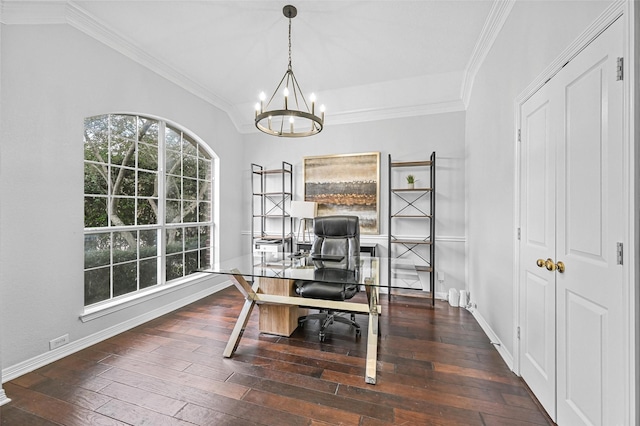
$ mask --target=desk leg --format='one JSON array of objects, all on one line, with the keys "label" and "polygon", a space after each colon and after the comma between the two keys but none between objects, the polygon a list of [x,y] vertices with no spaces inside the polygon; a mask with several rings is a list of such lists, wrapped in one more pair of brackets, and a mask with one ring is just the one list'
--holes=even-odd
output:
[{"label": "desk leg", "polygon": [[242,336],[254,307],[256,303],[255,298],[258,286],[257,282],[252,288],[241,275],[233,275],[233,283],[239,291],[245,295],[246,299],[224,351],[223,356],[228,358],[232,356],[236,349]]},{"label": "desk leg", "polygon": [[378,287],[369,286],[368,289],[367,294],[369,301],[369,322],[367,342],[366,367],[365,382],[369,384],[376,384],[377,356],[378,334],[378,319],[379,291]]}]

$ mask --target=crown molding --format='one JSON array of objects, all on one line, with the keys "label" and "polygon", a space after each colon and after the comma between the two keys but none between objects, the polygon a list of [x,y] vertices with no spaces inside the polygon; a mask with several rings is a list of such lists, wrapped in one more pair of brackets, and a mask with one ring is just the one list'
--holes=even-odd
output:
[{"label": "crown molding", "polygon": [[[395,119],[444,113],[465,111],[465,107],[462,101],[458,99],[449,101],[437,102],[411,106],[406,106],[391,108],[384,107],[340,112],[326,115],[325,122],[334,125],[352,124],[392,119]],[[244,110],[234,109],[235,122],[244,123],[237,129],[241,134],[259,133],[253,122],[247,123],[248,114],[243,114]]]},{"label": "crown molding", "polygon": [[466,110],[469,103],[475,78],[482,64],[485,59],[510,13],[514,5],[516,0],[499,0],[494,2],[473,51],[464,73],[461,91],[461,97]]},{"label": "crown molding", "polygon": [[131,40],[101,22],[74,2],[68,2],[65,15],[68,23],[75,28],[140,64],[214,106],[227,112],[232,107],[230,102],[217,96],[201,85],[167,64],[155,58],[139,47]]}]

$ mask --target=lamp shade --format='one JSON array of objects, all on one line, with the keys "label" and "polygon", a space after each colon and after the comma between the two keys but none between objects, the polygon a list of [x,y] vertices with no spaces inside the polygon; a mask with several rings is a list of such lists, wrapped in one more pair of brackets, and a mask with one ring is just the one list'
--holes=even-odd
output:
[{"label": "lamp shade", "polygon": [[291,201],[291,216],[295,218],[314,219],[317,213],[317,202],[299,201]]}]

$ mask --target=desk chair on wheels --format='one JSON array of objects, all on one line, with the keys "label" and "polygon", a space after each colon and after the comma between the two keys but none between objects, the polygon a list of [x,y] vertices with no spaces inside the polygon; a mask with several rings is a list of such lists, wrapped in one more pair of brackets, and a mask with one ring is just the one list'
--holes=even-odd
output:
[{"label": "desk chair on wheels", "polygon": [[[359,218],[355,216],[340,215],[334,216],[315,217],[313,226],[315,237],[311,250],[310,256],[315,268],[313,277],[318,281],[296,281],[295,290],[297,294],[305,298],[309,298],[340,301],[351,299],[358,291],[358,285],[360,257]],[[317,318],[321,323],[319,335],[320,342],[325,340],[325,329],[335,321],[345,323],[355,328],[357,338],[361,335],[360,325],[355,321],[355,314],[351,313],[350,319],[340,316],[338,312],[330,309],[323,309],[317,314],[312,314],[298,318],[299,325],[303,326],[306,321]]]}]

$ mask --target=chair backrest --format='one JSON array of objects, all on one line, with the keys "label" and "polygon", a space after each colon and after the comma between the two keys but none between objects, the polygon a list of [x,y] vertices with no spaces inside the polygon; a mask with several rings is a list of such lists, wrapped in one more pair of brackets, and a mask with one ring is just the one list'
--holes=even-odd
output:
[{"label": "chair backrest", "polygon": [[315,239],[311,251],[311,255],[328,256],[344,256],[343,260],[336,262],[314,261],[316,267],[321,268],[344,269],[354,271],[359,269],[360,241],[359,219],[357,216],[345,215],[335,215],[331,216],[316,217],[314,220],[314,229]]}]

